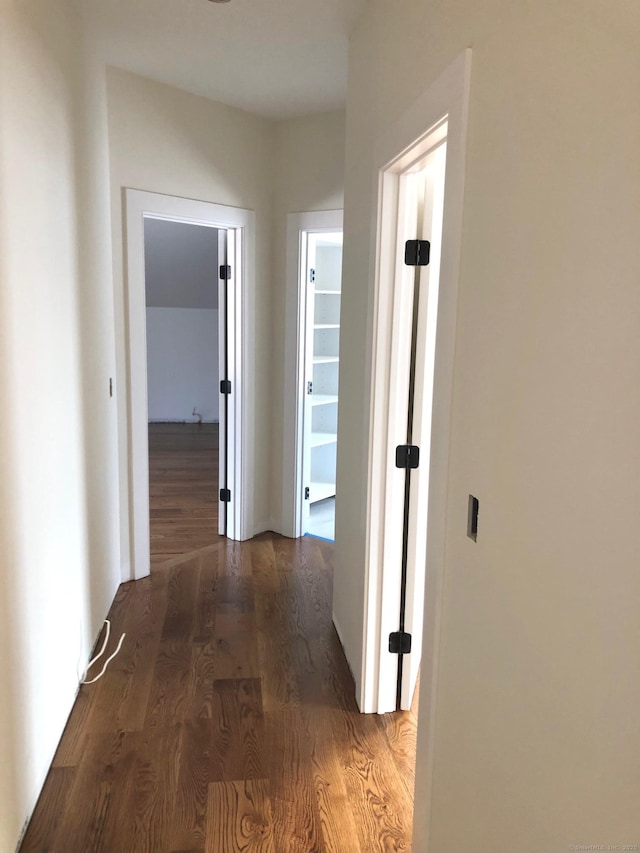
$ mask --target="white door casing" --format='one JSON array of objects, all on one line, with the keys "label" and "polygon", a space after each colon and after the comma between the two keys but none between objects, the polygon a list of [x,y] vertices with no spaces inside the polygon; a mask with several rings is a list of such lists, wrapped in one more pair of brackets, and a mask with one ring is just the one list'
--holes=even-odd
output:
[{"label": "white door casing", "polygon": [[129,396],[129,449],[127,463],[130,496],[131,576],[125,580],[144,578],[150,570],[148,428],[144,246],[144,219],[149,217],[207,226],[226,231],[228,263],[232,266],[233,285],[230,289],[228,329],[219,329],[221,339],[227,334],[229,371],[233,378],[233,392],[230,399],[227,468],[227,482],[231,484],[232,496],[226,534],[232,539],[245,539],[253,535],[253,506],[251,500],[250,478],[253,470],[253,339],[246,332],[253,316],[254,290],[253,263],[255,240],[255,218],[252,211],[155,193],[125,189],[126,250],[126,293]]}]

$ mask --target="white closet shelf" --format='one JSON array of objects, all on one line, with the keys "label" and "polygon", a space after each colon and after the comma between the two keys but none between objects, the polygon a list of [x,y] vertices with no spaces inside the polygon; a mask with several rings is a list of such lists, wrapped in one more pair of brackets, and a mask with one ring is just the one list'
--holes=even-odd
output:
[{"label": "white closet shelf", "polygon": [[318,482],[312,481],[310,488],[310,501],[311,503],[329,498],[335,496],[336,492],[336,487],[335,483]]},{"label": "white closet shelf", "polygon": [[314,406],[324,405],[336,403],[338,402],[338,395],[332,395],[312,394],[311,405]]},{"label": "white closet shelf", "polygon": [[341,291],[328,290],[322,289],[315,289],[313,294],[319,295],[317,294],[326,295],[335,295],[339,296],[341,295]]},{"label": "white closet shelf", "polygon": [[315,330],[322,330],[339,329],[341,325],[337,324],[315,324],[314,327]]},{"label": "white closet shelf", "polygon": [[339,356],[313,356],[313,364],[318,364],[339,363]]},{"label": "white closet shelf", "polygon": [[337,442],[337,434],[328,432],[311,432],[311,447],[318,447],[335,443]]}]

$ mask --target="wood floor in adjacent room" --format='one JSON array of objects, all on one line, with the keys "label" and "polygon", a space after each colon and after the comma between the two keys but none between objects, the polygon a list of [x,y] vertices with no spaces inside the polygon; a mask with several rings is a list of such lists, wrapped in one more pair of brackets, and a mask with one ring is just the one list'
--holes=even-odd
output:
[{"label": "wood floor in adjacent room", "polygon": [[168,560],[214,543],[218,538],[218,424],[151,423],[149,427],[149,474],[151,561],[152,568]]},{"label": "wood floor in adjacent room", "polygon": [[359,714],[354,701],[352,679],[331,620],[332,544],[311,538],[292,540],[264,533],[249,542],[237,543],[218,537],[214,543],[158,563],[148,578],[120,586],[112,609],[112,648],[123,631],[127,634],[121,652],[97,684],[82,686],[20,853],[286,853],[372,853],[410,850],[416,723],[415,712],[380,716]]}]

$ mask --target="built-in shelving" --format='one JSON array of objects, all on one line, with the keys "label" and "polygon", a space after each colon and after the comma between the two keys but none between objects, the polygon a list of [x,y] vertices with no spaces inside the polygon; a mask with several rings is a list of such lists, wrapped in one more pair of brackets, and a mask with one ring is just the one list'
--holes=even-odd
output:
[{"label": "built-in shelving", "polygon": [[310,502],[312,503],[330,498],[335,496],[336,489],[335,482],[328,483],[316,481],[312,481],[310,489]]},{"label": "built-in shelving", "polygon": [[311,405],[314,407],[335,404],[337,404],[338,400],[338,395],[318,394],[313,394],[311,401]]},{"label": "built-in shelving", "polygon": [[311,447],[318,447],[335,443],[337,442],[337,433],[323,432],[313,432],[311,435]]},{"label": "built-in shelving", "polygon": [[310,396],[311,414],[308,441],[310,456],[310,472],[309,501],[313,503],[335,496],[338,398],[341,262],[341,245],[323,245],[319,237],[314,251],[315,257],[314,273],[310,274],[309,305],[307,332],[311,344],[309,352],[311,365],[313,392]]}]

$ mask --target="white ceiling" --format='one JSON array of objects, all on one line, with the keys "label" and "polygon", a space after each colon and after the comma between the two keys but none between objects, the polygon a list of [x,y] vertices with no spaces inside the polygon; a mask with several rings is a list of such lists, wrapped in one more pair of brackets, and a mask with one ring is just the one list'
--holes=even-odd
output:
[{"label": "white ceiling", "polygon": [[347,35],[368,0],[232,0],[226,4],[204,0],[78,0],[96,29],[108,63],[170,85],[268,117],[279,118],[343,108],[346,96],[347,56]]}]

